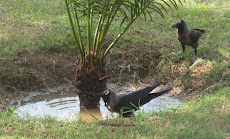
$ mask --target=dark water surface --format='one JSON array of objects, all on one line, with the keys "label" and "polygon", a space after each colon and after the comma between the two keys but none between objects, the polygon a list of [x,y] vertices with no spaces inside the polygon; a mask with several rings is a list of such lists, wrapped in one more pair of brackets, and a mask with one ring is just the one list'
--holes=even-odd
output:
[{"label": "dark water surface", "polygon": [[[90,121],[94,120],[93,116],[100,120],[108,118],[114,118],[118,116],[118,114],[109,112],[106,107],[102,99],[100,101],[100,108],[97,110],[85,110],[80,108],[80,102],[78,97],[74,91],[73,87],[67,85],[65,86],[61,86],[47,91],[35,92],[31,92],[28,97],[19,98],[15,99],[10,102],[10,107],[15,107],[17,108],[16,112],[20,117],[25,118],[37,117],[38,118],[44,118],[48,116],[56,118],[60,120],[70,121],[80,119],[84,121]],[[148,113],[155,111],[156,112],[162,111],[170,107],[175,106],[182,103],[179,99],[174,98],[165,96],[161,96],[152,100],[148,103],[142,106],[135,114],[139,112]],[[128,93],[137,90],[136,88],[128,86],[120,86],[110,83],[106,86],[113,91],[120,93]]]}]

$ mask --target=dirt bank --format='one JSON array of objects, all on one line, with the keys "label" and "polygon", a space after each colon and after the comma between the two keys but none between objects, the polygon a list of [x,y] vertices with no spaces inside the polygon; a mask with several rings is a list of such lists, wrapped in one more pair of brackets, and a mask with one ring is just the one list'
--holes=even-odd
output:
[{"label": "dirt bank", "polygon": [[[201,74],[208,74],[210,69],[211,65],[201,61],[198,63],[191,69],[191,65],[185,61],[180,64],[165,60],[162,56],[159,48],[148,46],[142,46],[141,50],[123,50],[121,49],[117,52],[110,55],[107,59],[106,68],[107,74],[111,76],[108,81],[120,84],[129,84],[141,86],[147,86],[156,82],[162,81],[165,84],[175,87],[171,94],[173,96],[180,95],[181,97],[188,96],[194,96],[195,93],[204,89],[212,84],[202,78]],[[20,52],[10,57],[5,57],[1,59],[0,64],[1,68],[0,75],[0,81],[5,91],[11,93],[4,93],[8,96],[13,96],[23,94],[32,90],[47,89],[63,84],[66,84],[74,79],[73,69],[77,58],[76,52],[70,51],[44,51],[40,50],[32,53],[26,51]]]}]

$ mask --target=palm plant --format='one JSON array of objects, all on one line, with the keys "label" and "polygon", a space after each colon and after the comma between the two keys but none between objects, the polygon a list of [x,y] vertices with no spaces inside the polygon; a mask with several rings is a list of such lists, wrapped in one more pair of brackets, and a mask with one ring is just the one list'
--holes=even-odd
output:
[{"label": "palm plant", "polygon": [[[159,0],[159,2],[152,0],[65,0],[68,15],[73,34],[75,38],[79,54],[79,59],[76,64],[76,68],[74,69],[75,75],[75,80],[73,84],[79,90],[78,93],[81,103],[80,105],[87,108],[92,108],[96,107],[99,101],[99,96],[94,96],[94,94],[102,91],[106,88],[105,75],[105,59],[109,52],[115,45],[118,41],[130,27],[139,17],[143,16],[146,18],[151,17],[151,10],[155,11],[163,17],[164,16],[163,11],[167,12],[166,8],[177,8],[178,4],[175,0]],[[122,27],[122,30],[108,46],[105,42],[107,35],[111,26],[113,22],[116,18],[121,18],[117,21],[120,21],[120,27]],[[81,21],[86,19],[87,23],[87,27],[82,26]],[[181,4],[180,0],[177,2]]]}]

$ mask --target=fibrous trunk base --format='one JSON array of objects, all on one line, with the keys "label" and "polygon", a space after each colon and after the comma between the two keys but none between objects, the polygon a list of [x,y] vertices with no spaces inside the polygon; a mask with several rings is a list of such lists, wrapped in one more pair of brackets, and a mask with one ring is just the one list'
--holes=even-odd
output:
[{"label": "fibrous trunk base", "polygon": [[94,64],[91,62],[85,61],[85,63],[83,65],[81,62],[77,62],[76,64],[76,68],[74,69],[75,77],[75,82],[74,84],[77,89],[77,93],[79,97],[80,101],[80,106],[84,108],[91,109],[93,109],[98,108],[100,99],[100,96],[94,95],[94,94],[98,93],[102,93],[106,88],[106,83],[105,79],[101,79],[105,76],[105,63],[99,64]]}]

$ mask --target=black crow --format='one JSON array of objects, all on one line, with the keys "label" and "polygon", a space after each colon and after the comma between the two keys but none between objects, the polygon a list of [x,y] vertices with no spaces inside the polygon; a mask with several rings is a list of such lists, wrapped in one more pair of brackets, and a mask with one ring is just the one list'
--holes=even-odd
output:
[{"label": "black crow", "polygon": [[183,49],[183,52],[180,58],[179,57],[179,62],[182,59],[184,51],[185,51],[185,46],[187,45],[193,47],[195,52],[195,59],[197,55],[197,50],[199,38],[206,32],[205,30],[195,29],[190,29],[187,24],[184,20],[179,20],[174,24],[173,23],[172,27],[176,27],[178,29],[177,36],[177,37],[181,44]]},{"label": "black crow", "polygon": [[156,84],[150,87],[145,88],[141,90],[136,91],[129,94],[125,94],[117,95],[116,93],[109,90],[106,90],[104,93],[100,94],[96,94],[99,95],[104,99],[105,105],[108,109],[109,111],[113,112],[117,112],[125,117],[132,116],[134,111],[139,109],[139,107],[147,103],[154,98],[155,98],[164,94],[172,90],[172,87],[168,87],[162,90],[155,93],[150,93],[152,90],[161,85],[161,83],[156,83]]}]

